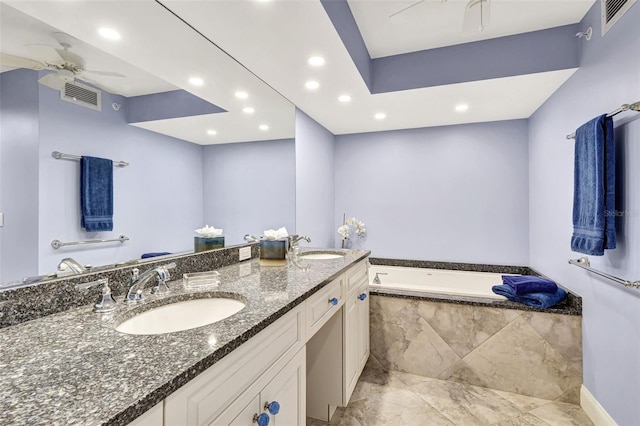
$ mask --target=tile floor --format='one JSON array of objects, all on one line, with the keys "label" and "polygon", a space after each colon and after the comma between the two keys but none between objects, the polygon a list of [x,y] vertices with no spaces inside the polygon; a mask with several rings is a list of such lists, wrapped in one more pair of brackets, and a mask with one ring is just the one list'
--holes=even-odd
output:
[{"label": "tile floor", "polygon": [[[385,371],[369,363],[365,369],[355,389],[348,407],[338,408],[330,424],[349,426],[406,426],[413,425],[428,426],[453,425],[538,426],[579,426],[594,425],[578,405],[556,402],[474,386],[393,371]],[[306,426],[320,426],[328,423],[308,418]]]}]

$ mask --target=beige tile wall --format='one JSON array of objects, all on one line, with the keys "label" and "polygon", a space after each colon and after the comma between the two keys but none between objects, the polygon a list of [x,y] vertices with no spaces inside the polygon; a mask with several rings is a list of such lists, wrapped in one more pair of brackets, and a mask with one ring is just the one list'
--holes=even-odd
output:
[{"label": "beige tile wall", "polygon": [[372,296],[370,305],[371,321],[371,355],[387,370],[406,372],[441,379],[470,384],[540,398],[578,404],[582,378],[581,317],[540,312],[525,311],[378,296]]}]

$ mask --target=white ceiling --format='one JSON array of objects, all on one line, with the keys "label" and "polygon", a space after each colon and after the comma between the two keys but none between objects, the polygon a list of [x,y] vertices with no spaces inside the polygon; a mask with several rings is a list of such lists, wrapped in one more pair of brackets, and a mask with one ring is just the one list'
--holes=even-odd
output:
[{"label": "white ceiling", "polygon": [[[104,87],[109,88],[111,93],[120,94],[127,97],[177,90],[177,88],[153,75],[77,39],[70,51],[82,57],[86,62],[86,68],[92,70],[119,72],[127,77],[123,78],[86,73],[83,75],[97,82]],[[31,59],[41,62],[45,59],[36,55],[26,46],[32,44],[47,45],[57,49],[62,48],[52,35],[60,30],[8,6],[0,2],[0,51],[6,54]]]},{"label": "white ceiling", "polygon": [[[478,31],[479,15],[468,14],[471,24],[465,27],[464,22],[468,0],[414,0],[402,1],[376,0],[347,0],[371,57],[375,58],[512,35],[576,23],[580,21],[593,4],[595,0],[492,0],[488,2],[490,22],[482,32]],[[415,5],[398,14],[397,12],[412,5]]]},{"label": "white ceiling", "polygon": [[[342,134],[524,118],[528,118],[573,73],[573,69],[371,95],[319,0],[260,1],[256,0],[228,1],[164,0],[161,3],[236,59],[239,63],[229,58],[153,0],[123,1],[46,1],[4,0],[10,5],[100,50],[173,86],[184,89],[229,111],[229,113],[143,123],[138,126],[201,144],[285,138],[294,137],[293,106],[267,86],[263,81],[336,135]],[[427,0],[389,20],[389,15],[413,3],[405,1],[348,0],[371,56],[376,57],[478,40],[579,22],[594,0],[491,0],[492,24],[483,32],[464,33],[459,31],[465,3],[458,0]],[[116,43],[105,41],[96,34],[97,26],[109,25],[122,33],[123,39]],[[323,67],[312,67],[306,61],[312,55],[321,55],[327,60]],[[188,85],[187,79],[193,75],[203,76],[207,84],[199,88]],[[93,68],[113,70],[116,65],[92,59],[88,64]],[[305,88],[304,83],[310,79],[318,80],[321,87],[313,92]],[[251,97],[243,102],[232,94],[240,89],[248,91]],[[464,113],[454,112],[454,105],[467,102],[470,108]],[[249,117],[240,110],[250,103],[257,112]],[[348,103],[338,103],[337,96],[348,93],[353,99]],[[270,125],[268,135],[255,129],[262,123]],[[379,122],[372,117],[377,112],[386,112],[387,118]],[[205,134],[212,126],[219,132],[214,138]]]},{"label": "white ceiling", "polygon": [[[226,110],[222,113],[138,123],[137,126],[203,145],[211,144],[293,138],[295,130],[293,105],[238,63],[190,28],[157,3],[149,0],[133,1],[28,1],[4,1],[4,3],[48,25],[32,25],[33,31],[42,30],[35,42],[54,45],[55,41],[50,35],[51,31],[61,31],[81,40],[76,53],[83,55],[89,67],[121,72],[128,76],[140,76],[138,80],[129,82],[141,92],[183,89]],[[5,29],[3,24],[2,52],[21,56],[27,55],[22,44],[32,42],[31,34],[23,34],[23,26],[17,24],[15,42],[6,44],[12,49],[5,52]],[[103,39],[96,30],[103,26],[112,27],[122,33],[122,39],[116,42]],[[200,87],[194,87],[187,82],[191,76],[201,76],[206,83]],[[239,90],[245,90],[250,96],[245,100],[237,99],[233,94]],[[114,86],[126,93],[115,78],[111,77],[106,86]],[[241,111],[246,105],[256,109],[252,115]],[[9,13],[9,22],[18,13],[5,6]],[[269,131],[260,131],[259,124],[269,125]],[[214,137],[206,134],[209,129],[217,130]],[[13,38],[13,33],[9,33],[7,39]],[[133,89],[129,93],[137,94]]]},{"label": "white ceiling", "polygon": [[[262,2],[256,1],[195,2],[180,0],[168,0],[162,2],[197,28],[290,100],[302,110],[335,134],[342,134],[512,119],[527,118],[573,73],[574,69],[435,87],[371,95],[319,0]],[[316,68],[307,64],[307,59],[314,55],[321,55],[327,60],[324,66]],[[314,92],[305,88],[304,84],[309,78],[320,82],[320,88]],[[469,103],[469,110],[463,113],[454,112],[454,105],[463,102]],[[352,101],[347,104],[338,103],[337,97],[342,94],[352,95]],[[362,1],[359,6],[376,8],[379,1]],[[373,116],[378,112],[385,112],[388,116],[382,121],[376,121]]]}]

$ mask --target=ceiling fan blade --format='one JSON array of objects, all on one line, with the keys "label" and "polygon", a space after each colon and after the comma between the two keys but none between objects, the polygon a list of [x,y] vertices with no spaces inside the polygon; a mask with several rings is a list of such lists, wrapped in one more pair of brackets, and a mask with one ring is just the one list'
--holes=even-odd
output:
[{"label": "ceiling fan blade", "polygon": [[88,70],[83,71],[89,73],[96,75],[106,76],[113,77],[119,77],[123,78],[127,76],[117,72],[104,71]]},{"label": "ceiling fan blade", "polygon": [[41,70],[46,68],[46,65],[38,61],[33,60],[26,58],[0,53],[0,65],[5,66],[17,68],[23,68],[37,70]]},{"label": "ceiling fan blade", "polygon": [[390,19],[418,5],[419,4],[423,3],[425,0],[418,0],[418,1],[395,12],[389,16],[389,20]]},{"label": "ceiling fan blade", "polygon": [[60,55],[56,49],[52,47],[47,45],[30,44],[26,46],[33,55],[42,61],[48,63],[63,63],[66,61]]},{"label": "ceiling fan blade", "polygon": [[60,90],[64,89],[65,83],[68,81],[63,78],[56,72],[52,72],[45,75],[38,80],[38,83],[55,90]]}]

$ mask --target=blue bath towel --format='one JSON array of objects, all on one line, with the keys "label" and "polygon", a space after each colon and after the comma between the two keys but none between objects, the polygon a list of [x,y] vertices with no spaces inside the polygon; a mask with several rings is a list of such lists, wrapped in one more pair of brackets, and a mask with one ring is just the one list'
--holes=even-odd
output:
[{"label": "blue bath towel", "polygon": [[550,307],[560,302],[565,299],[567,295],[566,291],[559,287],[557,289],[555,293],[545,293],[541,292],[535,293],[529,293],[520,295],[516,295],[514,290],[509,285],[497,285],[492,287],[492,291],[497,294],[503,296],[512,301],[524,304],[533,307],[542,309]]},{"label": "blue bath towel", "polygon": [[515,276],[503,275],[502,278],[503,284],[511,287],[516,295],[520,295],[530,293],[536,293],[540,292],[545,293],[555,293],[558,287],[555,282],[536,276]]},{"label": "blue bath towel", "polygon": [[602,115],[584,124],[576,130],[575,153],[573,219],[573,233],[571,241],[571,249],[576,252],[592,255],[604,255],[604,249],[614,249],[616,245],[615,222],[615,145],[612,118]]},{"label": "blue bath towel", "polygon": [[81,225],[88,232],[111,231],[113,228],[113,164],[112,160],[94,157],[82,156],[81,161],[80,199],[81,207]]}]

